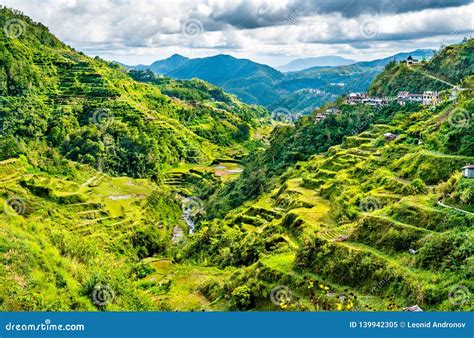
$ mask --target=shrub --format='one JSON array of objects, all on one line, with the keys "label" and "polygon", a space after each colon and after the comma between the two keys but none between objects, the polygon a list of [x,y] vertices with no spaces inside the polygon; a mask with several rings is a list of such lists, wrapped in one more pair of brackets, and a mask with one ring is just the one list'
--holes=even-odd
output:
[{"label": "shrub", "polygon": [[424,182],[419,178],[416,178],[411,182],[410,187],[412,191],[413,194],[418,194],[427,192],[426,191],[426,186]]},{"label": "shrub", "polygon": [[474,246],[472,238],[467,237],[465,233],[458,231],[436,234],[435,234],[421,241],[422,246],[416,256],[416,265],[423,268],[445,271],[469,270],[468,267],[468,258],[474,255]]},{"label": "shrub", "polygon": [[253,297],[250,290],[247,286],[240,286],[236,288],[235,288],[231,295],[231,302],[233,307],[238,310],[246,310],[252,307],[253,307],[254,303]]},{"label": "shrub", "polygon": [[132,243],[137,252],[137,256],[141,259],[146,257],[150,257],[156,254],[164,253],[166,246],[164,242],[159,236],[156,228],[152,226],[148,226],[138,230],[132,237]]}]

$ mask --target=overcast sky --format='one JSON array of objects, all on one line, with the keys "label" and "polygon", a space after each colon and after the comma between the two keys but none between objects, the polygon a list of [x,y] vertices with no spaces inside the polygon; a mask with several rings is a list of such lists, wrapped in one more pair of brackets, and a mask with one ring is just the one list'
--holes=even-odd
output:
[{"label": "overcast sky", "polygon": [[35,20],[44,24],[64,42],[92,56],[98,55],[105,59],[115,60],[129,64],[150,63],[177,53],[190,57],[200,57],[223,53],[277,66],[296,58],[327,55],[338,55],[359,60],[367,60],[421,48],[437,48],[442,44],[458,42],[465,36],[474,36],[474,0],[339,0],[205,1],[111,0],[0,0],[0,4],[20,10]]}]

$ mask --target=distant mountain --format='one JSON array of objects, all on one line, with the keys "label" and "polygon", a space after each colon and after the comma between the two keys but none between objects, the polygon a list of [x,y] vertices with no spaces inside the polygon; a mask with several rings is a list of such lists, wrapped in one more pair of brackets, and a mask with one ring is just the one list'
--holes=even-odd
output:
[{"label": "distant mountain", "polygon": [[145,65],[139,65],[133,68],[137,70],[141,70],[150,69],[155,73],[164,75],[182,66],[191,59],[178,54],[175,54],[170,57],[165,59],[156,61],[149,66]]},{"label": "distant mountain", "polygon": [[[241,100],[250,104],[260,104],[271,110],[282,108],[295,112],[310,113],[323,104],[330,101],[347,92],[356,91],[360,92],[367,91],[371,83],[390,61],[395,60],[399,61],[406,59],[409,55],[418,60],[428,59],[433,56],[434,50],[421,49],[410,52],[396,54],[386,58],[335,66],[322,66],[323,62],[353,62],[353,60],[332,56],[310,59],[319,59],[319,65],[301,70],[283,73],[269,66],[257,63],[247,59],[240,59],[227,55],[218,55],[210,57],[191,59],[176,54],[167,59],[157,61],[149,66],[141,66],[130,67],[138,70],[149,69],[156,73],[179,79],[199,78],[218,86],[235,95]],[[303,62],[308,59],[299,59]]]},{"label": "distant mountain", "polygon": [[350,92],[363,92],[367,91],[375,77],[384,70],[385,66],[393,60],[399,61],[404,60],[410,55],[414,58],[420,60],[429,59],[433,56],[434,50],[421,49],[410,52],[396,54],[386,58],[369,61],[359,62],[349,65],[334,67],[313,67],[296,72],[286,73],[285,79],[279,82],[275,88],[280,94],[280,99],[267,106],[270,110],[282,107],[293,111],[307,114],[312,112],[316,108],[327,102],[332,101],[338,96]]},{"label": "distant mountain", "polygon": [[172,77],[178,79],[184,79],[199,78],[221,87],[234,94],[247,103],[256,104],[267,105],[279,98],[272,88],[273,84],[283,78],[283,74],[269,66],[257,63],[247,59],[240,59],[227,55],[215,55],[217,56],[193,59],[189,59],[179,55],[174,55],[168,59],[157,61],[149,66],[137,66],[132,68],[139,70],[149,69],[156,73]]},{"label": "distant mountain", "polygon": [[[405,52],[396,54],[385,58],[372,60],[373,61],[363,61],[352,64],[348,68],[344,66],[337,67],[337,69],[342,70],[350,69],[350,67],[357,68],[370,68],[379,69],[381,72],[385,66],[390,62],[394,60],[397,61],[401,61],[406,59],[411,55],[414,59],[421,60],[427,60],[431,58],[434,54],[434,50],[428,49],[420,49],[410,52]],[[295,74],[297,76],[302,74],[306,74],[305,75],[323,72],[333,72],[325,67],[316,66],[311,68],[304,69],[300,71]]]},{"label": "distant mountain", "polygon": [[287,64],[275,68],[282,72],[286,72],[299,71],[307,68],[316,67],[326,67],[328,66],[333,67],[353,64],[357,62],[356,60],[348,59],[338,56],[323,56],[319,57],[314,57],[298,59],[294,60]]}]

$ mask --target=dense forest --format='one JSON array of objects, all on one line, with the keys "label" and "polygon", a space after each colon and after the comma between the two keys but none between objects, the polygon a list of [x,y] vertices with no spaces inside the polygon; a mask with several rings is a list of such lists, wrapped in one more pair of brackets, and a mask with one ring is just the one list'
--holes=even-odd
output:
[{"label": "dense forest", "polygon": [[2,160],[21,154],[21,146],[30,141],[40,141],[57,150],[68,159],[92,165],[114,175],[126,175],[134,177],[157,177],[162,166],[183,161],[196,162],[209,159],[221,148],[244,143],[250,139],[251,132],[259,123],[257,117],[264,117],[266,112],[263,108],[249,106],[241,103],[234,97],[223,93],[221,89],[198,81],[167,81],[158,86],[133,81],[134,74],[129,75],[124,68],[96,58],[92,59],[63,44],[48,32],[47,28],[18,13],[14,14],[5,8],[1,10],[0,24],[5,25],[11,20],[21,20],[24,33],[17,38],[9,38],[3,29],[0,33],[0,90],[2,103],[0,107],[0,123],[3,131],[0,145]]}]

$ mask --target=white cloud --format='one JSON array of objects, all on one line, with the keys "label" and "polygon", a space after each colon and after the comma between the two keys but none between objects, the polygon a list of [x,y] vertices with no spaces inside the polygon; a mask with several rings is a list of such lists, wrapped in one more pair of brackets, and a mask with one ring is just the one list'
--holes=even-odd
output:
[{"label": "white cloud", "polygon": [[[441,40],[446,43],[459,40],[465,35],[474,32],[472,17],[474,2],[465,0],[410,1],[406,0],[390,1],[361,0],[357,1],[327,0],[224,1],[220,0],[182,1],[118,0],[0,0],[1,4],[21,10],[35,20],[43,23],[62,40],[76,48],[91,54],[128,63],[147,63],[174,53],[195,57],[224,53],[270,63],[274,65],[295,57],[337,54],[357,59],[369,59],[418,48],[439,47]],[[202,26],[201,34],[190,36],[183,33],[182,24],[190,19],[198,20]]]}]

